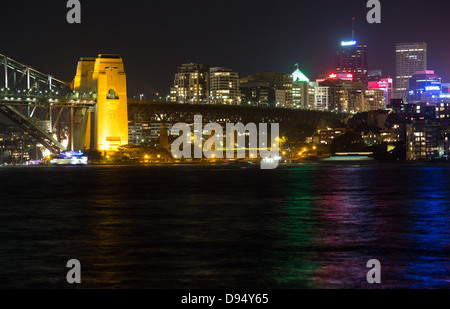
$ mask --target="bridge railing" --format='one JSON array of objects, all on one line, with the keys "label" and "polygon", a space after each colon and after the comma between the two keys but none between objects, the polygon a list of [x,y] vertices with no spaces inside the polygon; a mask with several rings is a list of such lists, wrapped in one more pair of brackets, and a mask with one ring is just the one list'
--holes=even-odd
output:
[{"label": "bridge railing", "polygon": [[14,90],[22,88],[23,89],[43,89],[47,90],[70,89],[71,83],[62,80],[54,77],[46,73],[37,70],[29,66],[0,53],[0,66],[2,74],[0,74],[0,84],[2,88]]}]

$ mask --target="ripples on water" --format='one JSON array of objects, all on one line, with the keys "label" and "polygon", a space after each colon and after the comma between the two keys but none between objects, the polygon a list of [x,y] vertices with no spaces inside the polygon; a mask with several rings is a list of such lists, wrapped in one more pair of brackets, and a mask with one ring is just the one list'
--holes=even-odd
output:
[{"label": "ripples on water", "polygon": [[449,210],[450,166],[372,165],[309,165],[283,166],[275,170],[243,169],[201,166],[123,167],[94,166],[68,167],[0,168],[0,240],[0,287],[67,287],[65,262],[74,257],[82,263],[82,288],[375,288],[366,282],[367,260],[379,259],[382,266],[382,285],[377,288],[444,288],[450,286],[449,251],[450,235]]}]

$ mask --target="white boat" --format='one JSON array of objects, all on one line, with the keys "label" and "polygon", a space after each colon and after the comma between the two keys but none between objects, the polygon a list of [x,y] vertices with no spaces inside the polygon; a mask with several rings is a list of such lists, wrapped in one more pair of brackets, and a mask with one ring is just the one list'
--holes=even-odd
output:
[{"label": "white boat", "polygon": [[50,161],[51,164],[62,165],[87,165],[88,163],[88,157],[86,156],[81,152],[78,152],[68,151],[61,154],[54,158]]}]

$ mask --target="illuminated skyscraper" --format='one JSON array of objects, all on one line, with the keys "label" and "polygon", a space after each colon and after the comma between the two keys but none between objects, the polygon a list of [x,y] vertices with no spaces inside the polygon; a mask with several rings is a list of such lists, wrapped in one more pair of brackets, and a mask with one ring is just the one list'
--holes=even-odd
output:
[{"label": "illuminated skyscraper", "polygon": [[178,72],[175,74],[174,85],[172,92],[172,101],[181,104],[198,104],[207,103],[209,96],[208,90],[209,88],[209,68],[202,64],[194,64],[184,64],[178,68]]},{"label": "illuminated skyscraper", "polygon": [[341,43],[340,49],[337,51],[336,60],[336,69],[337,73],[349,73],[353,74],[353,81],[358,82],[367,85],[368,81],[368,54],[367,43],[365,42],[350,41],[346,42],[345,41]]},{"label": "illuminated skyscraper", "polygon": [[210,69],[209,79],[210,95],[210,104],[219,104],[236,105],[240,105],[239,78],[238,73],[231,70],[231,69],[223,67],[215,67]]},{"label": "illuminated skyscraper", "polygon": [[396,44],[396,76],[395,83],[394,98],[398,99],[402,99],[406,102],[409,92],[409,79],[413,77],[418,71],[423,71],[427,70],[427,43],[421,42],[417,43],[400,43]]}]

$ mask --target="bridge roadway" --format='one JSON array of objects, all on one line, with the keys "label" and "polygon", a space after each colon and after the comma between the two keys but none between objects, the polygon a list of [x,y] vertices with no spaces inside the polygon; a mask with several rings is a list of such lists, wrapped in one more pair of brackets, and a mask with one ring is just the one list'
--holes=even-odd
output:
[{"label": "bridge roadway", "polygon": [[150,101],[128,100],[128,114],[129,122],[134,123],[158,123],[171,124],[181,122],[188,123],[194,123],[194,115],[202,115],[204,123],[214,122],[221,123],[236,123],[240,122],[245,124],[250,122],[257,123],[274,123],[293,124],[291,123],[317,125],[321,122],[330,123],[334,123],[344,121],[350,116],[346,113],[341,113],[302,109],[280,108],[258,107],[219,105],[202,105],[180,104]]},{"label": "bridge roadway", "polygon": [[201,105],[179,104],[159,102],[128,100],[128,113],[129,123],[149,123],[172,124],[182,122],[182,123],[193,124],[195,115],[202,115],[202,121],[204,124],[214,122],[224,125],[226,123],[241,123],[245,124],[252,123],[280,123],[280,134],[292,142],[301,142],[321,128],[332,127],[343,127],[351,114],[301,109],[279,108],[238,106],[220,105]]},{"label": "bridge roadway", "polygon": [[21,106],[41,108],[61,108],[65,107],[82,108],[92,107],[96,105],[96,101],[92,99],[82,99],[66,97],[50,96],[26,96],[13,95],[15,96],[7,95],[0,95],[0,105]]},{"label": "bridge roadway", "polygon": [[[301,109],[237,106],[223,105],[202,105],[180,104],[151,101],[128,100],[128,118],[130,123],[151,123],[172,124],[181,122],[188,123],[194,123],[194,115],[201,115],[204,123],[214,122],[221,123],[278,123],[319,124],[320,122],[333,123],[344,121],[349,117],[349,114],[333,112]],[[90,98],[84,98],[80,99],[73,96],[39,95],[5,95],[0,93],[0,106],[14,106],[20,109],[25,107],[34,109],[41,108],[47,109],[68,108],[89,108],[95,106],[97,100]]]}]

